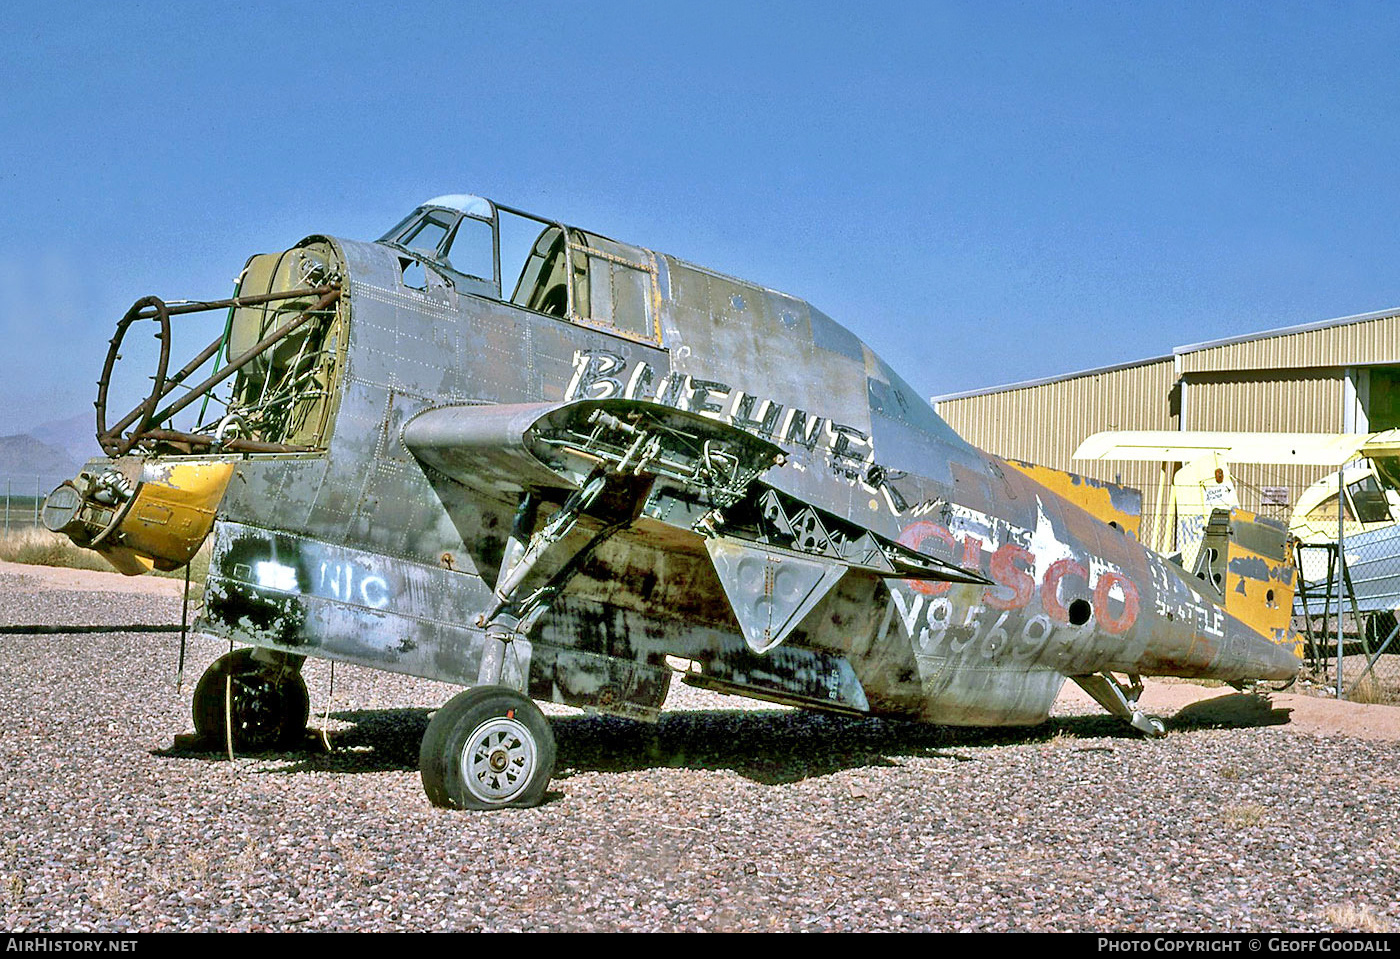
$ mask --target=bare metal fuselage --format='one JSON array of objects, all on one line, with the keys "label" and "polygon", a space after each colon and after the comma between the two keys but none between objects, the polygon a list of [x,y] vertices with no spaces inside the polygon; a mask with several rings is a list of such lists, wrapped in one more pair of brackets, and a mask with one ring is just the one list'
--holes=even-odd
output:
[{"label": "bare metal fuselage", "polygon": [[[810,530],[818,512],[974,575],[980,582],[843,570],[771,648],[757,647],[740,622],[774,597],[774,585],[721,581],[728,554],[708,547],[706,528],[643,489],[638,508],[595,546],[511,655],[519,684],[532,697],[643,718],[655,717],[678,666],[687,681],[745,695],[848,713],[890,715],[948,724],[1031,724],[1045,719],[1064,679],[1113,671],[1242,680],[1290,678],[1297,664],[1280,635],[1267,635],[1230,614],[1202,583],[1014,467],[961,441],[887,365],[847,330],[800,300],[649,253],[650,324],[635,330],[537,310],[440,282],[406,286],[404,252],[382,244],[316,238],[339,262],[338,330],[320,431],[306,451],[129,454],[146,470],[175,463],[229,463],[233,473],[217,505],[202,631],[294,656],[317,656],[467,685],[479,678],[485,642],[483,612],[491,607],[524,492],[542,487],[486,453],[433,444],[422,423],[485,422],[475,411],[614,399],[670,408],[769,440],[786,456],[762,476],[779,523]],[[604,520],[584,515],[578,536],[599,528]],[[799,536],[782,555],[801,561]]]}]

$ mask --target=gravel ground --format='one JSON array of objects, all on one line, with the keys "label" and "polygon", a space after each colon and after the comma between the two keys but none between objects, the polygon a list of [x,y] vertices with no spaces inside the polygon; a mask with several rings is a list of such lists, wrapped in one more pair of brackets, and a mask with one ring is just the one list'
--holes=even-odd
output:
[{"label": "gravel ground", "polygon": [[[823,717],[676,686],[661,724],[648,726],[552,707],[560,758],[547,803],[537,809],[475,814],[434,810],[423,796],[415,761],[429,711],[454,694],[454,687],[341,665],[328,703],[330,667],[314,660],[307,667],[315,728],[330,734],[329,755],[310,736],[305,751],[228,760],[187,745],[193,682],[226,645],[195,638],[183,693],[173,687],[178,638],[117,632],[86,635],[0,635],[0,927],[10,931],[243,930],[780,930],[1291,931],[1400,929],[1400,745],[1302,734],[1280,725],[1209,729],[1183,711],[1164,741],[1144,741],[1110,718],[1064,711],[1048,724],[1030,730],[953,730]],[[178,596],[66,590],[0,571],[0,623],[169,623],[179,618]]]}]

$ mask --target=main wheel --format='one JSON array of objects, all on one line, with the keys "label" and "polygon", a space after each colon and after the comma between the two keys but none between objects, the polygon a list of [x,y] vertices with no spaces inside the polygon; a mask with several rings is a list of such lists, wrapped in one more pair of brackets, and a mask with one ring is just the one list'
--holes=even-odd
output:
[{"label": "main wheel", "polygon": [[196,732],[202,739],[216,743],[226,742],[226,712],[231,713],[234,750],[253,752],[294,746],[303,738],[309,715],[309,697],[305,683],[298,671],[268,666],[253,659],[253,649],[242,648],[220,657],[203,674],[194,692],[193,715]]},{"label": "main wheel", "polygon": [[551,777],[557,749],[549,721],[530,699],[510,688],[501,686],[477,686],[457,695],[436,712],[426,731],[420,751],[420,770],[425,793],[434,805],[447,808],[481,810],[530,807],[539,804]]}]

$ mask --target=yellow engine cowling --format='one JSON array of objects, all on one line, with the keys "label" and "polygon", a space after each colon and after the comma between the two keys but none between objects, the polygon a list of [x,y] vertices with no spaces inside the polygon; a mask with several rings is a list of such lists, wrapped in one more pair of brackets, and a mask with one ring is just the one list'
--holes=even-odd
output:
[{"label": "yellow engine cowling", "polygon": [[212,528],[216,512],[234,472],[234,462],[214,460],[148,461],[133,457],[112,461],[94,461],[75,479],[50,492],[44,508],[44,523],[49,529],[67,534],[76,544],[98,552],[123,574],[138,575],[152,569],[173,570],[189,562]]}]

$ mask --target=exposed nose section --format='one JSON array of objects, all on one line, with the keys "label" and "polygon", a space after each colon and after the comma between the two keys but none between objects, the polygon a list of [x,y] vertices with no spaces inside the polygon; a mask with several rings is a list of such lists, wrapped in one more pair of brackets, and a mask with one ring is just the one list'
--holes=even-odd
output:
[{"label": "exposed nose section", "polygon": [[180,567],[192,559],[212,527],[216,511],[234,471],[233,462],[205,461],[156,462],[127,458],[111,462],[96,460],[75,479],[63,484],[50,493],[44,506],[43,521],[48,529],[68,535],[76,544],[98,552],[124,574],[137,575],[155,568],[166,570]]}]

